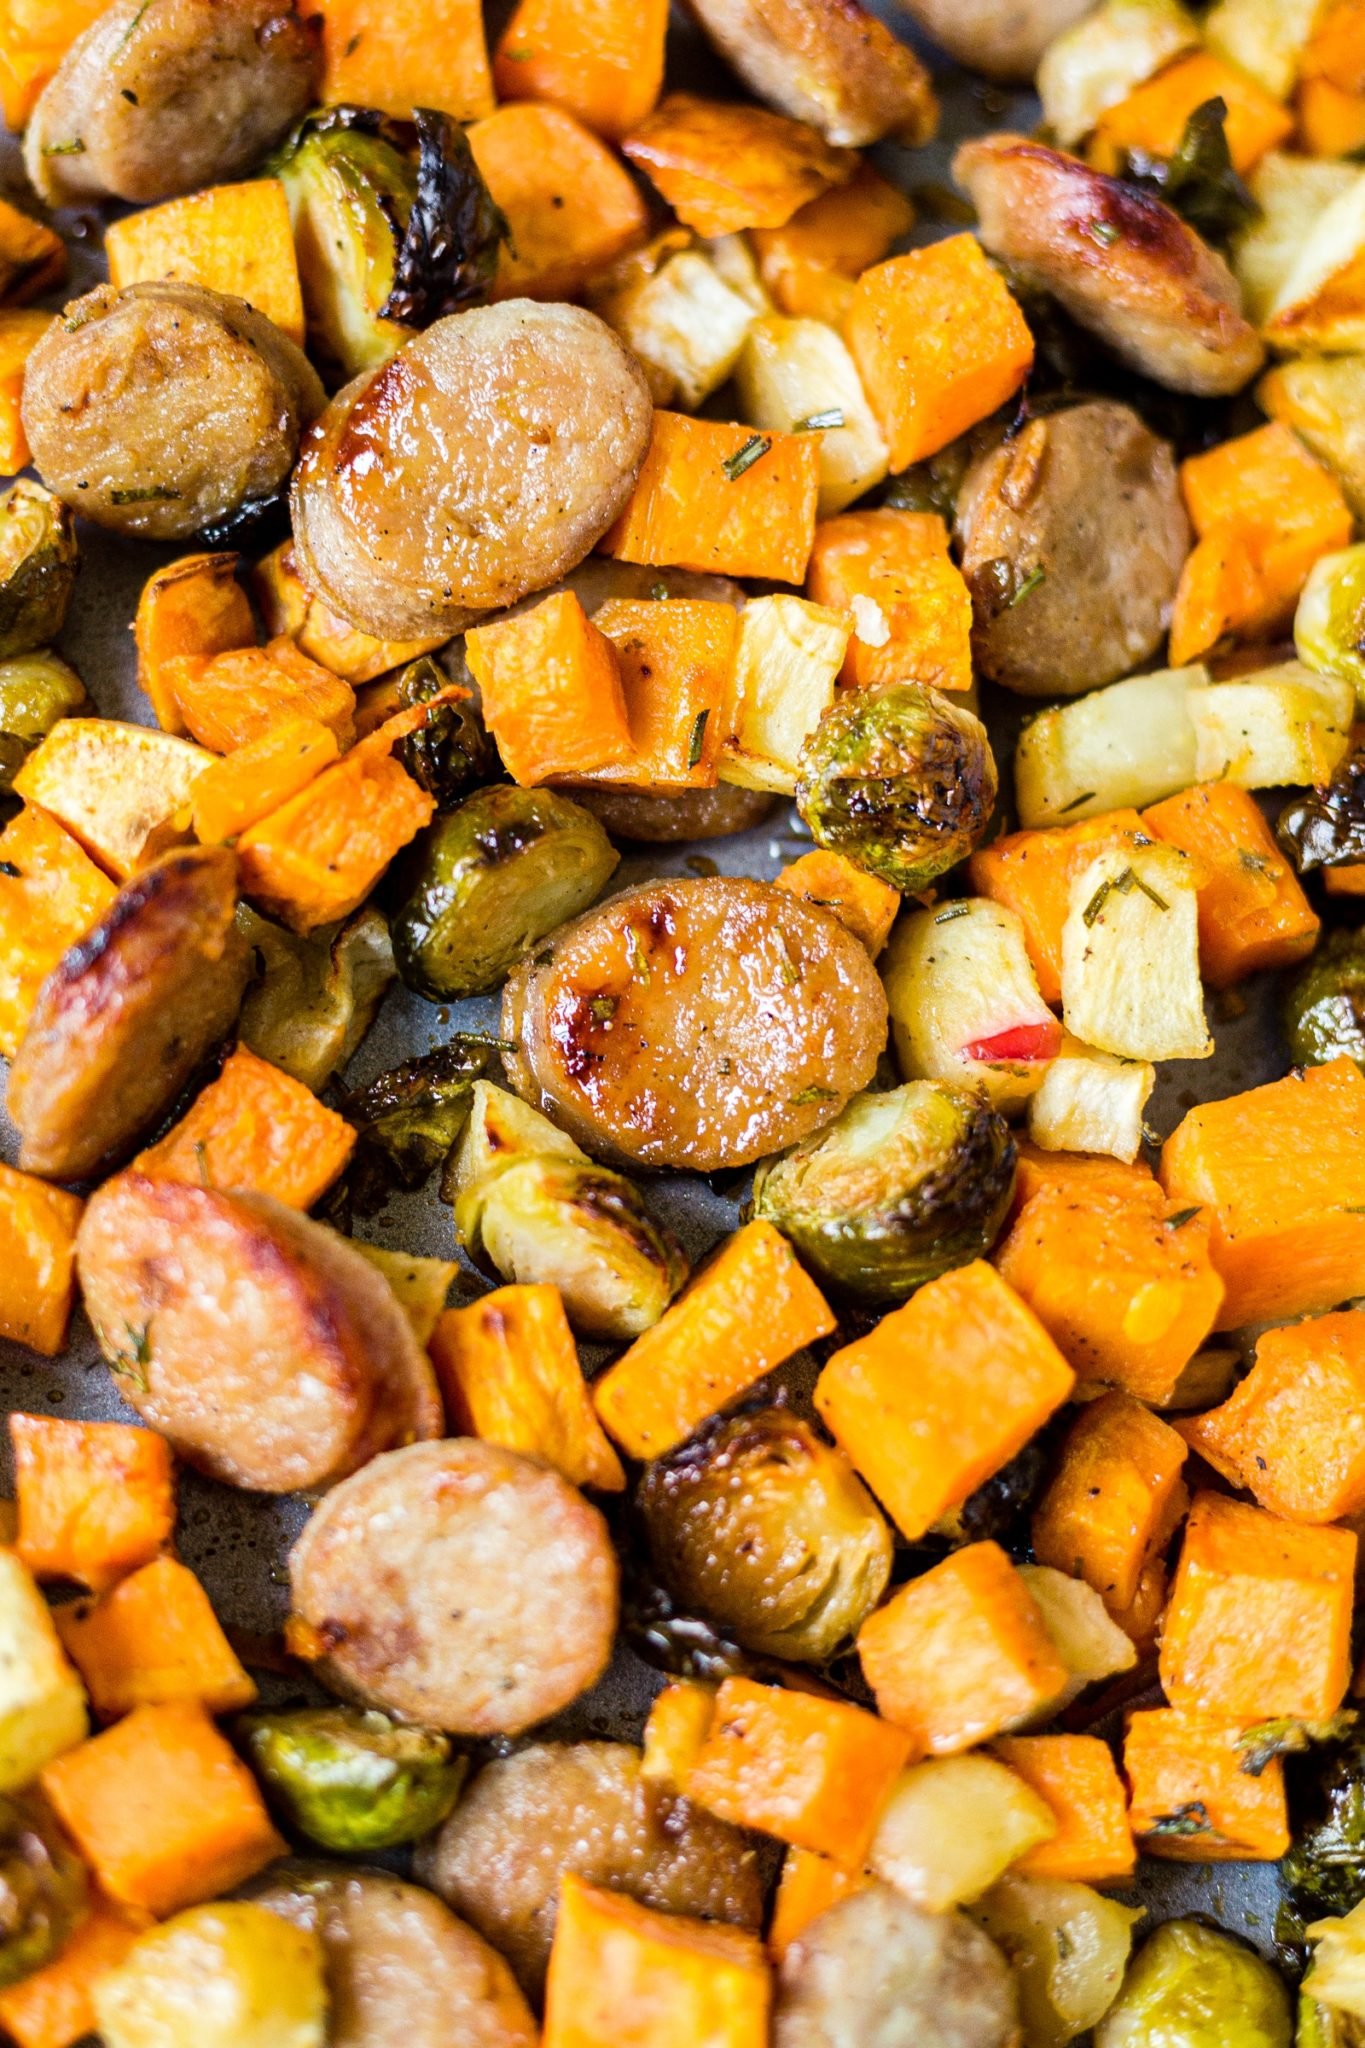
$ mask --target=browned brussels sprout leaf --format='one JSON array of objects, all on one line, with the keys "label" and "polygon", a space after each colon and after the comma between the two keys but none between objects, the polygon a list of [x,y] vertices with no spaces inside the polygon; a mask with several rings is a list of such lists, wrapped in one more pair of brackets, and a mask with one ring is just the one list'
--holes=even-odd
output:
[{"label": "browned brussels sprout leaf", "polygon": [[87,1910],[87,1882],[83,1865],[67,1844],[53,1815],[36,1793],[0,1798],[0,1987],[17,1982],[50,1960],[64,1945],[68,1935]]},{"label": "browned brussels sprout leaf", "polygon": [[351,1201],[362,1211],[379,1206],[395,1189],[416,1190],[444,1160],[457,1139],[467,1116],[474,1082],[485,1073],[498,1052],[495,1040],[463,1033],[429,1053],[395,1067],[344,1098],[340,1111],[360,1134],[347,1177]]},{"label": "browned brussels sprout leaf", "polygon": [[416,193],[396,262],[394,283],[380,316],[418,328],[486,298],[495,273],[499,247],[508,236],[508,225],[477,167],[464,130],[448,115],[431,109],[415,109],[413,119],[418,151]]},{"label": "browned brussels sprout leaf", "polygon": [[1169,159],[1138,149],[1127,150],[1120,174],[1124,181],[1154,193],[1183,217],[1207,242],[1225,243],[1260,216],[1261,208],[1233,167],[1226,137],[1227,105],[1221,97],[1214,97],[1195,108],[1188,117],[1179,145]]},{"label": "browned brussels sprout leaf", "polygon": [[[496,752],[473,703],[467,699],[439,704],[422,728],[401,740],[395,752],[406,772],[436,800],[439,809],[446,810],[478,786],[494,779],[501,771]],[[397,686],[398,701],[404,708],[427,702],[449,686],[449,678],[433,659],[425,655],[410,663],[400,676]]]},{"label": "browned brussels sprout leaf", "polygon": [[1280,814],[1276,828],[1278,840],[1301,873],[1365,861],[1365,746],[1353,748],[1339,765],[1327,787],[1308,790],[1290,802]]}]

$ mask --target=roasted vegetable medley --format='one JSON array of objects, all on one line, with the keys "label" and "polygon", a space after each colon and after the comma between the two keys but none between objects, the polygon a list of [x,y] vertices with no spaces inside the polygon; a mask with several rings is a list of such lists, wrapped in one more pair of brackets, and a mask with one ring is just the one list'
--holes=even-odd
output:
[{"label": "roasted vegetable medley", "polygon": [[1365,1609],[1365,620],[1365,0],[903,0],[663,0],[0,0],[0,111],[18,146],[0,220],[0,1335],[11,1460],[0,1504],[0,2040],[43,2048],[1365,2048]]}]

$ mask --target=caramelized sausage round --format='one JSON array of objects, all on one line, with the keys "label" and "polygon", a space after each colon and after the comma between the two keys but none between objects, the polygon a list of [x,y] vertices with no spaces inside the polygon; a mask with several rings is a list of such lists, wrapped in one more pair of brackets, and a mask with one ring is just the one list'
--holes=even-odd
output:
[{"label": "caramelized sausage round", "polygon": [[977,667],[997,682],[1026,695],[1074,695],[1130,674],[1158,650],[1168,628],[1180,571],[1192,541],[1171,450],[1124,405],[1102,400],[1032,419],[1014,438],[984,451],[970,467],[957,499],[957,531],[964,573],[973,598],[973,653]]},{"label": "caramelized sausage round", "polygon": [[295,546],[306,581],[344,618],[379,637],[415,637],[460,631],[476,611],[504,606],[561,578],[588,553],[625,505],[648,447],[653,413],[648,388],[638,364],[604,323],[580,308],[516,299],[438,320],[377,371],[355,379],[337,396],[307,437],[293,488]]},{"label": "caramelized sausage round", "polygon": [[290,1555],[295,1615],[313,1632],[322,1655],[318,1674],[338,1692],[433,1727],[464,1735],[514,1734],[560,1710],[596,1682],[609,1660],[618,1610],[617,1561],[602,1516],[559,1474],[498,1446],[468,1437],[409,1447],[376,1460],[333,1491],[317,1510]]},{"label": "caramelized sausage round", "polygon": [[857,0],[692,0],[692,9],[713,42],[755,94],[792,118],[812,124],[832,144],[861,147],[889,136],[913,147],[931,140],[937,123],[937,108],[927,72],[915,54]]},{"label": "caramelized sausage round", "polygon": [[236,860],[227,848],[186,848],[164,857],[126,882],[96,925],[69,950],[44,981],[8,1076],[7,1109],[21,1136],[20,1166],[29,1171],[59,1178],[83,1178],[123,1156],[152,1121],[171,1104],[200,1061],[233,1026],[248,979],[251,951],[235,924]]},{"label": "caramelized sausage round", "polygon": [[77,1265],[87,1313],[124,1398],[196,1468],[230,1485],[275,1493],[325,1486],[392,1445],[439,1432],[442,1417],[430,1368],[387,1281],[337,1234],[268,1198],[151,1179],[130,1170],[104,1184],[90,1200],[77,1236]]},{"label": "caramelized sausage round", "polygon": [[1090,10],[1090,0],[905,0],[909,13],[943,50],[959,62],[991,78],[1006,81],[1031,81],[1042,54],[1053,40]]},{"label": "caramelized sausage round", "polygon": [[757,1927],[763,1913],[763,1887],[756,1849],[741,1831],[641,1778],[639,1750],[621,1743],[536,1744],[486,1765],[439,1833],[418,1853],[418,1874],[507,1957],[524,1989],[534,1998],[541,1992],[554,1926],[560,1879],[566,1871],[621,1891],[655,1909]]},{"label": "caramelized sausage round", "polygon": [[757,827],[770,815],[777,800],[772,793],[725,784],[672,793],[618,788],[606,783],[560,784],[563,793],[594,814],[611,838],[640,843],[677,844],[728,836]]},{"label": "caramelized sausage round", "polygon": [[954,157],[953,172],[978,209],[980,238],[989,252],[1009,263],[1023,278],[1047,289],[1079,324],[1098,335],[1124,363],[1170,389],[1207,397],[1241,390],[1263,363],[1263,345],[1242,312],[1240,289],[1226,263],[1175,212],[1151,195],[1096,171],[1078,159],[1016,135],[998,134],[962,144]]},{"label": "caramelized sausage round", "polygon": [[323,1947],[329,2006],[327,2040],[330,2048],[476,2048],[535,2048],[539,2038],[534,2019],[505,1961],[428,1891],[383,1872],[324,1863],[288,1862],[275,1867],[249,1891],[256,1903],[319,1936]]},{"label": "caramelized sausage round", "polygon": [[302,427],[324,404],[321,383],[300,350],[246,302],[192,285],[148,281],[117,290],[103,285],[70,305],[34,348],[24,376],[23,419],[35,463],[48,487],[83,516],[115,531],[150,539],[180,539],[219,524],[278,493],[293,466]]},{"label": "caramelized sausage round", "polygon": [[319,46],[316,24],[299,19],[290,0],[115,0],[71,46],[34,107],[25,138],[25,166],[39,194],[53,204],[106,195],[146,204],[248,173],[315,97]]},{"label": "caramelized sausage round", "polygon": [[591,1150],[650,1166],[718,1170],[782,1149],[826,1123],[870,1080],[886,1038],[885,992],[864,948],[832,915],[762,883],[731,877],[656,882],[625,892],[570,924],[513,972],[503,992],[502,1035],[519,1048],[505,1056],[512,1085]]}]

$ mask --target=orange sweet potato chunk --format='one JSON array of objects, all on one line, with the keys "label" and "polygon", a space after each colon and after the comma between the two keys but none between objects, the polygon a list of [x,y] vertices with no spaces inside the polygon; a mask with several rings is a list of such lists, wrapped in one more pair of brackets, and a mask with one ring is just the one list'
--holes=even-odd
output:
[{"label": "orange sweet potato chunk", "polygon": [[1298,147],[1309,156],[1331,158],[1353,155],[1365,146],[1365,94],[1344,90],[1325,77],[1314,76],[1301,78],[1298,94]]},{"label": "orange sweet potato chunk", "polygon": [[72,836],[44,810],[28,804],[0,831],[0,1053],[12,1057],[24,1035],[40,986],[71,945],[91,927],[114,900],[115,886]]},{"label": "orange sweet potato chunk", "polygon": [[1228,782],[1201,784],[1150,808],[1141,815],[1147,832],[1186,853],[1196,862],[1200,966],[1203,979],[1214,988],[1226,988],[1256,971],[1286,968],[1307,956],[1316,940],[1321,924],[1251,794]]},{"label": "orange sweet potato chunk", "polygon": [[1350,1638],[1357,1542],[1355,1534],[1340,1528],[1308,1528],[1218,1494],[1197,1495],[1190,1513],[1163,1630],[1159,1661],[1162,1684],[1171,1705],[1245,1727],[1276,1716],[1325,1721],[1340,1707],[1350,1675]]},{"label": "orange sweet potato chunk", "polygon": [[176,1515],[173,1460],[168,1442],[150,1430],[120,1423],[84,1422],[13,1412],[8,1419],[14,1455],[18,1527],[15,1549],[37,1578],[70,1579],[96,1592],[155,1557],[172,1536]]},{"label": "orange sweet potato chunk", "polygon": [[510,776],[525,788],[555,777],[582,776],[604,768],[633,766],[635,759],[618,657],[614,646],[586,615],[576,593],[562,590],[528,611],[468,632],[465,645],[469,669],[481,689],[483,714]]},{"label": "orange sweet potato chunk", "polygon": [[1046,1710],[1064,1692],[1069,1677],[1026,1582],[997,1544],[988,1540],[962,1548],[904,1586],[863,1624],[857,1639],[858,1655],[882,1716],[911,1733],[921,1754],[945,1755],[968,1749]]},{"label": "orange sweet potato chunk", "polygon": [[263,648],[244,647],[208,657],[182,656],[169,661],[162,672],[165,684],[174,697],[185,727],[199,743],[222,755],[256,741],[290,718],[309,717],[330,728],[344,747],[354,736],[355,694],[349,684],[300,652],[293,640],[281,635]]},{"label": "orange sweet potato chunk", "polygon": [[629,1455],[642,1459],[657,1457],[684,1441],[700,1424],[797,1351],[835,1329],[835,1318],[818,1290],[803,1271],[786,1239],[768,1222],[756,1218],[730,1237],[653,1327],[637,1339],[593,1386],[594,1406],[607,1431]]},{"label": "orange sweet potato chunk", "polygon": [[311,1089],[241,1045],[228,1056],[217,1078],[202,1091],[182,1120],[132,1162],[133,1169],[153,1178],[266,1195],[300,1210],[310,1209],[343,1170],[355,1146],[355,1130],[345,1119],[319,1101]]},{"label": "orange sweet potato chunk", "polygon": [[820,907],[827,908],[859,938],[875,959],[884,946],[901,905],[901,895],[893,887],[834,852],[818,848],[792,862],[779,873],[773,885]]},{"label": "orange sweet potato chunk", "polygon": [[0,300],[7,306],[23,305],[60,284],[67,274],[66,246],[59,235],[50,227],[4,200],[0,200]]},{"label": "orange sweet potato chunk", "polygon": [[574,1484],[619,1492],[626,1485],[622,1467],[596,1416],[558,1288],[547,1285],[513,1285],[496,1289],[467,1307],[445,1311],[437,1322],[429,1348],[451,1425],[458,1433],[476,1436],[552,1465]]},{"label": "orange sweet potato chunk", "polygon": [[819,490],[819,453],[814,435],[759,434],[744,426],[696,419],[667,410],[655,410],[651,444],[630,501],[599,547],[601,552],[624,561],[798,584],[804,580],[815,532]]},{"label": "orange sweet potato chunk", "polygon": [[0,476],[13,476],[29,464],[31,455],[21,417],[21,404],[26,360],[57,316],[36,308],[0,309]]},{"label": "orange sweet potato chunk", "polygon": [[849,182],[858,166],[855,152],[830,145],[808,125],[752,105],[707,100],[688,93],[671,93],[623,142],[624,155],[646,176],[683,223],[705,238],[753,228],[778,228],[828,188]]},{"label": "orange sweet potato chunk", "polygon": [[410,119],[415,106],[433,107],[465,123],[492,112],[494,101],[481,0],[322,0],[323,36],[322,102],[371,106],[402,119]]},{"label": "orange sweet potato chunk", "polygon": [[1143,1161],[1123,1162],[1111,1156],[1046,1150],[1024,1139],[1018,1146],[1014,1211],[1016,1216],[1030,1198],[1043,1189],[1058,1187],[1080,1192],[1091,1189],[1122,1194],[1153,1184],[1154,1176]]},{"label": "orange sweet potato chunk", "polygon": [[[866,1336],[832,1355],[820,1375],[813,1400],[821,1418],[908,1539],[914,1542],[1015,1455],[1071,1393],[1075,1377],[1041,1322],[990,1266],[979,1260],[928,1283]],[[933,1360],[933,1372],[907,1370],[913,1360]]]},{"label": "orange sweet potato chunk", "polygon": [[1344,1057],[1189,1112],[1164,1145],[1159,1176],[1173,1204],[1202,1206],[1210,1221],[1210,1252],[1226,1289],[1215,1327],[1222,1330],[1324,1310],[1365,1293],[1365,1078],[1354,1061]]},{"label": "orange sweet potato chunk", "polygon": [[283,542],[251,569],[251,583],[267,633],[273,638],[283,635],[294,640],[301,652],[356,687],[371,682],[444,644],[442,636],[399,641],[382,640],[360,630],[334,613],[310,590],[299,573],[292,540]]},{"label": "orange sweet potato chunk", "polygon": [[876,265],[860,277],[844,325],[845,336],[888,445],[893,472],[934,454],[1003,404],[1020,387],[1033,361],[1033,340],[1021,311],[974,236],[962,233]]},{"label": "orange sweet potato chunk", "polygon": [[753,230],[751,239],[761,278],[780,312],[791,317],[829,317],[826,308],[834,304],[840,319],[851,301],[853,280],[887,255],[893,243],[914,224],[914,207],[908,197],[864,160],[849,183],[825,192],[807,204],[779,228]]},{"label": "orange sweet potato chunk", "polygon": [[779,1964],[789,1948],[817,1918],[842,1898],[866,1887],[871,1880],[862,1872],[850,1870],[813,1851],[789,1846],[785,1854],[768,1933],[768,1948],[774,1964]]},{"label": "orange sweet potato chunk", "polygon": [[1210,1219],[1202,1207],[1167,1200],[1155,1184],[1136,1182],[1124,1191],[1055,1186],[1038,1191],[1024,1206],[994,1256],[1000,1272],[1036,1315],[1083,1381],[1098,1380],[1120,1387],[1142,1400],[1165,1400],[1215,1323],[1224,1290],[1210,1254]]},{"label": "orange sweet potato chunk", "polygon": [[675,1795],[685,1795],[687,1778],[706,1741],[714,1715],[717,1689],[706,1682],[681,1678],[666,1685],[651,1704],[643,1736],[641,1774],[647,1782],[661,1786]]},{"label": "orange sweet potato chunk", "polygon": [[1024,830],[1002,836],[971,854],[967,871],[973,890],[1017,913],[1023,925],[1025,941],[1044,1001],[1055,1007],[1061,1004],[1062,933],[1068,916],[1072,883],[1105,848],[1146,836],[1139,812],[1122,808],[1069,826]]},{"label": "orange sweet potato chunk", "polygon": [[1128,1820],[1125,1791],[1107,1743],[1084,1733],[999,1738],[995,1746],[999,1755],[1051,1808],[1058,1824],[1055,1836],[1024,1853],[1014,1866],[1019,1875],[1097,1885],[1124,1881],[1133,1875],[1135,1851]]},{"label": "orange sweet potato chunk", "polygon": [[1282,1760],[1273,1757],[1258,1777],[1242,1770],[1241,1728],[1165,1708],[1131,1715],[1124,1744],[1124,1769],[1130,1785],[1130,1823],[1142,1854],[1169,1860],[1203,1863],[1233,1860],[1275,1861],[1286,1852],[1290,1842]]},{"label": "orange sweet potato chunk", "polygon": [[739,629],[737,611],[729,604],[688,599],[644,600],[608,599],[591,621],[616,650],[634,761],[600,769],[592,779],[666,791],[714,786],[722,736],[721,712],[734,662]]},{"label": "orange sweet potato chunk", "polygon": [[304,312],[293,231],[283,185],[277,178],[261,178],[242,183],[217,185],[136,212],[108,225],[105,241],[111,283],[118,289],[137,283],[167,279],[182,281],[246,300],[301,348],[304,341]]},{"label": "orange sweet potato chunk", "polygon": [[115,1902],[163,1917],[234,1888],[286,1850],[272,1825],[252,1776],[198,1702],[170,1702],[138,1707],[107,1730],[61,1756],[41,1774],[42,1787],[104,1892]]},{"label": "orange sweet potato chunk", "polygon": [[1188,1496],[1181,1477],[1187,1447],[1180,1434],[1127,1393],[1113,1392],[1082,1407],[1064,1442],[1055,1471],[1035,1511],[1031,1530],[1036,1561],[1082,1579],[1099,1593],[1113,1613],[1129,1609],[1136,1598],[1143,1570],[1165,1545],[1187,1507]]},{"label": "orange sweet potato chunk", "polygon": [[1220,1407],[1176,1424],[1186,1441],[1233,1486],[1251,1491],[1263,1509],[1308,1524],[1352,1519],[1365,1511],[1365,1315],[1349,1311],[1324,1315],[1264,1333],[1257,1345],[1254,1367]]},{"label": "orange sweet potato chunk", "polygon": [[566,109],[596,133],[617,141],[643,120],[655,105],[663,82],[668,0],[578,0],[569,8],[559,0],[519,0],[494,55],[494,80],[500,100],[539,100]]},{"label": "orange sweet potato chunk", "polygon": [[230,551],[189,555],[154,572],[142,588],[134,623],[139,685],[149,699],[162,729],[181,736],[186,729],[172,683],[171,664],[183,657],[209,658],[230,651],[254,646],[256,635],[250,604],[236,577],[239,557]]},{"label": "orange sweet potato chunk", "polygon": [[194,832],[202,844],[218,844],[230,842],[309,785],[318,774],[338,760],[340,749],[335,732],[314,718],[288,716],[258,738],[213,762],[195,782],[190,807]]},{"label": "orange sweet potato chunk", "polygon": [[125,1915],[97,1898],[56,1958],[17,1983],[0,1990],[0,2025],[20,2048],[71,2048],[95,2032],[96,2020],[91,1990],[97,1979],[121,1964],[143,1928],[143,1918]]},{"label": "orange sweet potato chunk", "polygon": [[577,294],[592,277],[646,237],[650,217],[642,195],[611,150],[562,107],[521,102],[504,106],[469,129],[470,148],[492,196],[507,218],[509,237],[499,252],[494,296],[557,299]]},{"label": "orange sweet potato chunk", "polygon": [[1130,149],[1169,159],[1178,149],[1191,113],[1214,97],[1222,99],[1227,110],[1225,133],[1233,167],[1240,175],[1249,172],[1267,151],[1280,145],[1294,129],[1290,111],[1243,70],[1225,63],[1208,51],[1197,51],[1177,60],[1101,114],[1089,149],[1090,161],[1101,171],[1116,174]]},{"label": "orange sweet potato chunk", "polygon": [[719,1687],[709,1733],[686,1782],[687,1797],[726,1820],[820,1854],[853,1871],[862,1868],[883,1808],[900,1772],[915,1754],[910,1734],[850,1704],[731,1677]]},{"label": "orange sweet potato chunk", "polygon": [[970,639],[973,607],[964,579],[950,558],[948,530],[937,514],[885,509],[842,513],[817,525],[808,571],[807,592],[811,600],[846,616],[854,626],[840,680],[850,687],[913,679],[947,691],[970,689],[973,681]]},{"label": "orange sweet potato chunk", "polygon": [[63,1648],[81,1675],[100,1720],[112,1721],[140,1705],[197,1699],[214,1715],[242,1709],[256,1699],[257,1689],[230,1646],[205,1591],[193,1572],[170,1556],[162,1556],[134,1572],[93,1602],[77,1601],[56,1608],[54,1617]]},{"label": "orange sweet potato chunk", "polygon": [[57,1355],[64,1346],[74,1294],[74,1239],[84,1204],[78,1197],[9,1166],[0,1163],[0,1327],[3,1336],[50,1357]]}]

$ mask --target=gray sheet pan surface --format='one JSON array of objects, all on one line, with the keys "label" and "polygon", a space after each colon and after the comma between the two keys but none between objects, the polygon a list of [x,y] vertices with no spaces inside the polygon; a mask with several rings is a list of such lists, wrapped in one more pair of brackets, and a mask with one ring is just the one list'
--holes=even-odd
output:
[{"label": "gray sheet pan surface", "polygon": [[[308,1511],[302,1502],[234,1492],[186,1472],[181,1478],[180,1554],[203,1579],[229,1628],[257,1637],[273,1637],[287,1613],[287,1552]],[[185,551],[122,541],[82,524],[80,579],[61,647],[104,715],[153,724],[150,707],[136,686],[130,625],[140,587],[153,568]],[[1149,1121],[1163,1137],[1194,1102],[1225,1097],[1283,1073],[1287,1060],[1276,1022],[1274,989],[1263,981],[1246,986],[1242,1014],[1215,1014],[1216,1055],[1207,1062],[1174,1063],[1162,1071]],[[1275,1866],[1164,1864],[1144,1859],[1134,1897],[1162,1919],[1184,1911],[1207,1914],[1268,1950],[1278,1892]],[[67,1352],[52,1362],[0,1340],[0,1396],[5,1407],[86,1418],[129,1418],[79,1313]],[[881,169],[908,190],[947,183],[952,145],[964,135],[990,128],[1032,126],[1038,113],[1032,97],[986,86],[928,54],[945,104],[942,131],[934,146],[912,153],[888,145],[874,152]],[[489,1029],[498,1013],[496,999],[474,1000],[439,1009],[400,988],[394,991],[345,1077],[352,1086],[438,1043],[454,1029]],[[555,1725],[555,1732],[635,1737],[659,1678],[623,1647],[604,1681]],[[672,1177],[649,1184],[649,1199],[696,1257],[734,1225],[737,1203],[693,1178]],[[454,1257],[450,1211],[437,1201],[434,1184],[357,1225],[357,1235],[417,1253]],[[770,877],[808,843],[793,811],[784,808],[763,829],[696,848],[725,873]],[[729,95],[734,89],[686,20],[677,19],[670,40],[670,80]],[[71,297],[103,276],[100,217],[85,210],[58,216],[72,251]],[[686,873],[693,848],[628,849],[612,888],[660,875]],[[15,139],[0,134],[0,191],[26,191]],[[260,1670],[263,1695],[272,1701],[300,1695],[298,1680]],[[13,1163],[17,1150],[12,1127],[0,1110],[0,1156]],[[952,230],[925,214],[910,239],[923,241]],[[8,1440],[0,1431],[0,1486],[8,1490]],[[888,0],[875,10],[898,21]]]}]

